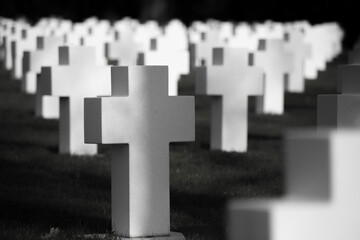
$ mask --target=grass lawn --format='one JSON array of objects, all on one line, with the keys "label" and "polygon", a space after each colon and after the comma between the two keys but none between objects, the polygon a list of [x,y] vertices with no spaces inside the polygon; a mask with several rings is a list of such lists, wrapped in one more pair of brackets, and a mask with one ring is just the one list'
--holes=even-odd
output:
[{"label": "grass lawn", "polygon": [[[100,146],[101,154],[93,157],[83,157],[58,154],[58,121],[34,118],[35,97],[21,93],[19,81],[11,80],[9,72],[2,70],[0,72],[0,239],[39,239],[53,227],[59,228],[60,232],[51,239],[82,239],[77,236],[92,233],[111,233],[110,184],[110,158],[107,146]],[[187,239],[225,239],[226,201],[231,198],[259,198],[278,197],[283,194],[283,148],[282,135],[285,129],[295,127],[312,127],[316,125],[316,96],[320,93],[335,93],[337,65],[346,62],[346,57],[341,56],[328,66],[327,71],[321,72],[317,81],[306,81],[306,94],[286,94],[286,112],[283,116],[254,115],[254,99],[250,99],[249,132],[249,153],[230,153],[218,151],[209,151],[209,136],[210,102],[208,97],[196,97],[196,142],[171,144],[170,163],[171,187],[171,230],[182,232]],[[190,92],[193,87],[189,80],[181,80],[180,85],[180,92]]]}]

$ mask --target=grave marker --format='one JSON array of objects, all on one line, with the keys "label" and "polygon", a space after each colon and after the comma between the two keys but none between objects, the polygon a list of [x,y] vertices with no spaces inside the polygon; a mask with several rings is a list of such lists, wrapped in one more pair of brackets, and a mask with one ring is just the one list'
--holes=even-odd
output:
[{"label": "grave marker", "polygon": [[59,147],[60,153],[79,154],[86,154],[91,155],[97,153],[97,146],[92,144],[84,144],[84,97],[106,96],[111,94],[111,90],[110,67],[105,66],[101,67],[97,66],[95,62],[95,49],[91,47],[59,47],[59,62],[60,66],[46,67],[42,67],[41,83],[43,86],[44,95],[60,96],[60,128]]},{"label": "grave marker", "polygon": [[23,65],[22,67],[23,59],[23,55],[25,51],[32,51],[36,49],[36,42],[37,36],[39,36],[41,32],[40,30],[33,28],[30,27],[23,29],[21,34],[21,38],[13,40],[11,43],[12,61],[12,74],[14,79],[22,80],[23,76]]},{"label": "grave marker", "polygon": [[209,30],[209,31],[201,33],[201,40],[199,43],[193,44],[190,46],[190,50],[191,58],[194,60],[191,60],[191,67],[195,67],[206,66],[212,63],[212,49],[216,47],[222,47],[226,44],[220,41],[220,36],[218,31],[214,30]]},{"label": "grave marker", "polygon": [[[59,119],[59,97],[51,96],[46,96],[44,92],[43,86],[41,83],[41,67],[46,66],[55,66],[59,64],[59,52],[58,47],[64,43],[64,39],[60,37],[38,37],[37,41],[37,46],[38,50],[29,52],[25,52],[24,57],[24,72],[29,69],[25,76],[25,88],[28,93],[33,93],[30,91],[32,87],[34,92],[36,92],[35,101],[35,115],[42,118],[47,119]],[[36,81],[34,85],[33,81]],[[28,64],[28,68],[26,67]]]},{"label": "grave marker", "polygon": [[230,47],[239,48],[244,48],[252,52],[257,50],[258,44],[258,38],[254,31],[253,30],[250,25],[243,23],[236,26],[235,31],[235,35],[231,38],[229,40],[229,45]]},{"label": "grave marker", "polygon": [[264,39],[259,41],[259,49],[254,55],[254,66],[260,67],[264,70],[265,76],[265,80],[264,95],[257,98],[257,113],[276,114],[283,114],[284,110],[284,90],[285,76],[291,72],[292,68],[292,63],[293,59],[292,55],[285,50],[283,41],[275,39],[265,40]]},{"label": "grave marker", "polygon": [[140,43],[136,41],[134,37],[132,32],[130,31],[123,30],[120,35],[120,39],[114,42],[111,42],[106,45],[106,55],[109,60],[116,61],[116,65],[129,66],[138,64],[137,63],[139,54],[144,48],[143,44]]},{"label": "grave marker", "polygon": [[13,65],[12,46],[11,42],[17,39],[20,39],[22,36],[24,26],[22,24],[18,23],[14,23],[10,28],[9,26],[9,30],[6,34],[3,39],[4,43],[5,59],[5,67],[7,70],[11,70],[14,66]]},{"label": "grave marker", "polygon": [[112,223],[114,232],[122,237],[134,238],[165,239],[184,239],[183,235],[170,234],[169,178],[169,142],[194,141],[194,125],[195,120],[194,105],[194,98],[189,96],[178,96],[174,97],[168,96],[167,77],[167,66],[134,66],[130,67],[112,67],[112,97],[85,98],[85,142],[90,143],[112,144],[111,152],[112,170]]},{"label": "grave marker", "polygon": [[213,53],[214,66],[202,67],[196,68],[196,94],[204,94],[212,96],[211,127],[211,140],[210,145],[212,149],[243,152],[247,150],[247,137],[248,127],[247,123],[248,117],[248,96],[262,95],[264,86],[262,69],[248,65],[249,53],[245,49],[229,48],[214,48]]},{"label": "grave marker", "polygon": [[96,64],[99,65],[107,65],[107,61],[105,51],[105,44],[112,41],[111,36],[109,32],[110,27],[106,21],[101,21],[100,23],[93,26],[89,29],[89,34],[82,36],[80,40],[81,40],[81,45],[84,46],[94,47],[96,51]]},{"label": "grave marker", "polygon": [[164,34],[159,36],[158,38],[157,38],[159,42],[158,46],[158,50],[183,50],[188,49],[189,42],[188,39],[187,29],[186,27],[180,20],[174,19],[169,22],[164,28]]},{"label": "grave marker", "polygon": [[305,62],[307,58],[311,55],[311,49],[310,45],[305,43],[303,39],[304,39],[302,32],[299,30],[293,29],[286,32],[284,37],[285,39],[285,49],[290,52],[293,56],[293,63],[292,70],[289,76],[289,82],[288,80],[287,90],[290,92],[295,92],[300,93],[304,92],[305,88],[305,79],[304,75],[305,69]]},{"label": "grave marker", "polygon": [[[140,52],[138,64],[141,65],[169,65],[169,80],[168,85],[169,89],[168,91],[170,96],[178,96],[178,82],[182,74],[188,74],[190,70],[189,69],[190,64],[189,61],[190,56],[188,50],[166,50],[152,50],[141,53]],[[153,40],[157,43],[156,39]]]},{"label": "grave marker", "polygon": [[36,50],[30,51],[25,51],[23,59],[23,75],[24,77],[22,83],[22,90],[27,93],[33,94],[36,93],[37,86],[36,83],[37,74],[40,73],[42,66],[52,66],[58,64],[59,59],[58,52],[58,47],[64,43],[62,38],[58,37],[37,37],[36,42]]}]

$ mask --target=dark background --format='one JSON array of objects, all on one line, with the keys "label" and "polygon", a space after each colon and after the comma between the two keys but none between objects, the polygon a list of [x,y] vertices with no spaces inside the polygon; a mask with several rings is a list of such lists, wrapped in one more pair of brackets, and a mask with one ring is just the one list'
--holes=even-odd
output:
[{"label": "dark background", "polygon": [[80,21],[92,16],[113,20],[128,16],[142,20],[155,19],[163,23],[172,18],[179,18],[187,24],[194,20],[204,20],[211,18],[222,20],[243,21],[251,22],[269,20],[282,21],[307,20],[314,24],[331,21],[335,21],[339,22],[346,32],[344,44],[347,48],[351,48],[358,37],[360,33],[360,11],[355,1],[325,1],[297,0],[293,1],[275,0],[248,0],[244,1],[238,0],[92,0],[0,0],[0,16],[15,18],[16,17],[25,17],[32,22],[42,17],[55,16],[66,18],[75,21]]}]

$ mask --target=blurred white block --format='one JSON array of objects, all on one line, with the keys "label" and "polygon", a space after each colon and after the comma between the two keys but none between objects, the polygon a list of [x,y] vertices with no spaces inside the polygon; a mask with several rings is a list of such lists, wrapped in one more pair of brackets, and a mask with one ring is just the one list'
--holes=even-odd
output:
[{"label": "blurred white block", "polygon": [[111,155],[112,163],[111,167],[112,185],[112,226],[114,231],[122,237],[143,238],[152,236],[155,240],[161,236],[170,236],[169,176],[169,142],[195,141],[195,114],[194,97],[186,96],[168,96],[167,77],[167,66],[133,66],[131,67],[111,67],[112,83],[112,97],[85,98],[85,141],[89,143],[112,144]]},{"label": "blurred white block", "polygon": [[262,95],[264,90],[264,75],[262,69],[257,67],[248,66],[249,56],[248,50],[237,48],[215,48],[213,52],[213,66],[199,67],[196,70],[196,93],[208,95],[212,96],[211,129],[211,138],[210,145],[211,149],[217,149],[227,151],[232,151],[243,152],[247,151],[248,115],[248,97]]},{"label": "blurred white block", "polygon": [[60,153],[65,153],[83,155],[92,155],[97,153],[97,146],[94,144],[84,144],[84,97],[109,96],[111,93],[111,88],[110,67],[100,67],[95,64],[95,49],[91,47],[59,47],[59,62],[60,66],[48,67],[42,67],[41,82],[44,95],[60,96],[60,128],[59,147]]},{"label": "blurred white block", "polygon": [[322,130],[315,131],[303,130],[290,133],[286,138],[286,159],[285,169],[286,197],[281,200],[266,201],[260,200],[233,200],[228,206],[229,227],[228,240],[244,239],[249,240],[319,240],[360,239],[360,229],[357,224],[360,220],[360,191],[353,185],[359,181],[359,172],[360,168],[359,153],[360,132],[351,130],[330,131]]},{"label": "blurred white block", "polygon": [[254,66],[261,67],[264,71],[265,75],[265,79],[264,96],[257,98],[257,113],[274,114],[284,114],[284,95],[285,79],[285,75],[291,73],[294,59],[292,54],[286,51],[283,40],[271,39],[269,40],[259,40],[259,50],[254,53]]}]

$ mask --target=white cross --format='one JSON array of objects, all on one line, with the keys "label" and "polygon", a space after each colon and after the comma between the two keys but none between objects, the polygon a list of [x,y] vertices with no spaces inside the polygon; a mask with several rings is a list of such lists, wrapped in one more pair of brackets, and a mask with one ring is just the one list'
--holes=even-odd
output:
[{"label": "white cross", "polygon": [[289,82],[288,80],[287,90],[290,92],[296,92],[300,93],[305,91],[305,79],[304,75],[305,71],[305,60],[310,56],[311,52],[311,46],[305,43],[304,40],[303,33],[299,30],[294,29],[288,30],[285,34],[285,49],[293,54],[293,63],[292,70],[289,76]]},{"label": "white cross", "polygon": [[110,67],[100,67],[95,64],[95,49],[91,47],[59,47],[59,62],[60,66],[46,67],[42,67],[42,83],[44,91],[44,95],[60,96],[60,138],[59,147],[60,153],[81,154],[96,154],[97,150],[97,145],[84,144],[84,126],[83,99],[86,97],[106,96],[111,94],[111,90]]},{"label": "white cross", "polygon": [[41,67],[46,66],[53,66],[58,65],[59,61],[58,47],[64,43],[63,38],[59,37],[37,37],[37,46],[38,50],[24,53],[24,63],[23,65],[24,73],[26,72],[24,81],[23,82],[23,88],[26,92],[31,93],[36,92],[35,101],[35,115],[42,118],[49,119],[55,119],[59,118],[59,98],[52,96],[46,96],[44,95],[41,83]]},{"label": "white cross", "polygon": [[30,51],[25,51],[23,59],[23,75],[24,77],[22,83],[22,89],[27,93],[33,94],[36,93],[36,77],[38,73],[40,73],[42,66],[52,66],[58,64],[59,59],[58,52],[58,47],[65,43],[61,37],[37,37],[36,50]]},{"label": "white cross", "polygon": [[5,66],[7,70],[11,70],[13,67],[12,47],[12,41],[19,39],[23,37],[23,32],[24,26],[23,26],[20,24],[15,24],[11,26],[9,25],[8,31],[6,35],[5,35],[3,39],[5,51]]},{"label": "white cross", "polygon": [[116,61],[117,66],[118,65],[127,66],[132,65],[136,65],[138,60],[138,56],[139,54],[144,48],[143,44],[140,43],[135,40],[134,37],[130,31],[122,31],[120,36],[120,40],[118,41],[108,43],[107,46],[106,54],[108,59],[111,60]]},{"label": "white cross", "polygon": [[[170,96],[174,96],[178,95],[178,82],[180,79],[181,75],[188,74],[190,70],[189,71],[190,66],[189,59],[190,58],[188,50],[172,50],[166,49],[168,50],[154,50],[146,51],[140,54],[138,64],[141,65],[169,65],[169,84],[168,82],[169,89],[168,91]],[[157,43],[156,39],[153,40]]]},{"label": "white cross", "polygon": [[70,32],[65,32],[64,35],[65,41],[67,45],[72,45],[77,46],[81,45],[81,38],[84,36],[88,35],[90,30],[89,31],[89,27],[84,24],[79,23],[74,23]]},{"label": "white cross", "polygon": [[36,40],[39,35],[41,31],[37,29],[33,28],[27,28],[22,30],[22,37],[11,42],[12,60],[12,74],[15,80],[16,79],[22,80],[23,76],[23,65],[22,67],[23,59],[23,55],[25,51],[32,51],[36,49]]},{"label": "white cross", "polygon": [[183,50],[188,49],[188,43],[189,45],[188,38],[187,29],[186,27],[181,21],[177,20],[171,20],[164,28],[164,34],[158,37],[158,41],[160,42],[158,45],[158,50]]},{"label": "white cross", "polygon": [[283,114],[284,110],[284,89],[285,75],[291,72],[293,58],[292,55],[285,50],[283,40],[272,39],[268,40],[259,40],[259,49],[254,55],[254,66],[257,66],[263,68],[265,74],[265,78],[264,97],[257,97],[257,112],[265,113],[278,114]]},{"label": "white cross", "polygon": [[85,35],[81,37],[81,45],[84,46],[94,47],[96,51],[96,64],[99,65],[107,65],[107,61],[105,51],[105,44],[111,41],[112,40],[110,35],[108,29],[107,25],[103,24],[99,24],[94,26],[90,29],[90,33]]},{"label": "white cross", "polygon": [[168,74],[168,68],[164,66],[133,66],[129,67],[112,67],[112,97],[85,98],[85,141],[91,143],[112,144],[111,154],[112,168],[111,172],[112,178],[112,220],[113,230],[121,236],[126,237],[166,236],[170,235],[169,182],[169,142],[194,141],[194,125],[195,120],[194,97],[186,96],[168,96],[167,78]]},{"label": "white cross", "polygon": [[202,32],[201,34],[201,38],[202,38],[200,42],[195,44],[191,44],[190,46],[191,62],[192,66],[198,67],[201,66],[207,66],[211,64],[212,58],[212,49],[216,47],[223,47],[224,43],[220,41],[220,36],[218,31],[214,30],[210,30],[207,32]]},{"label": "white cross", "polygon": [[256,50],[258,46],[258,38],[257,36],[251,27],[247,24],[244,23],[239,25],[235,28],[235,35],[229,39],[229,43],[228,43],[230,47],[239,48],[244,48],[251,52]]},{"label": "white cross", "polygon": [[263,73],[262,69],[256,67],[252,67],[248,65],[249,54],[247,50],[239,48],[214,48],[213,55],[214,65],[206,67],[201,67],[197,68],[196,77],[196,94],[212,95],[211,130],[211,149],[218,149],[228,151],[234,151],[243,152],[247,150],[247,135],[248,129],[247,125],[248,109],[248,96],[262,95],[264,86],[263,79]]}]

